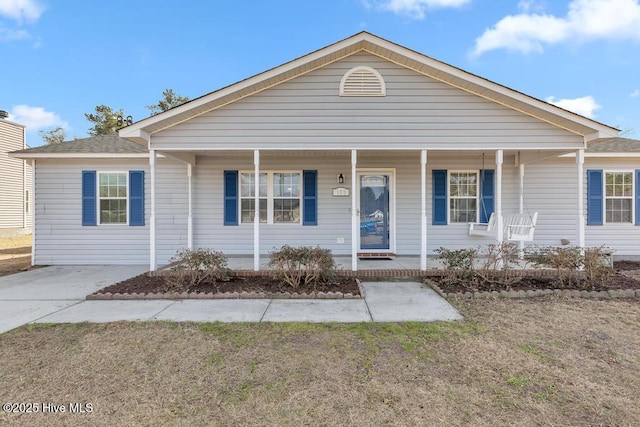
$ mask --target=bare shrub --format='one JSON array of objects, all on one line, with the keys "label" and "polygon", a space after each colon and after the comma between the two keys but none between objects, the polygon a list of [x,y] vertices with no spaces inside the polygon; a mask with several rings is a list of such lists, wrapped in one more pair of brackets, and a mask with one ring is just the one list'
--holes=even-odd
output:
[{"label": "bare shrub", "polygon": [[169,284],[175,289],[184,290],[188,290],[204,282],[215,283],[218,281],[228,281],[232,276],[232,272],[227,266],[227,258],[222,252],[209,249],[200,248],[196,250],[188,250],[179,251],[170,261],[178,263],[172,270],[167,277]]},{"label": "bare shrub", "polygon": [[582,258],[582,264],[584,273],[588,280],[593,281],[599,281],[603,282],[610,278],[614,273],[614,269],[610,264],[608,259],[610,255],[611,250],[603,245],[599,247],[594,247],[584,248]]},{"label": "bare shrub", "polygon": [[287,245],[283,245],[280,249],[272,251],[270,257],[269,267],[273,269],[275,276],[294,288],[298,288],[300,285],[311,286],[330,280],[335,276],[335,270],[336,266],[332,254],[331,250],[318,247],[313,248],[308,246],[294,247]]},{"label": "bare shrub", "polygon": [[575,279],[575,273],[581,270],[583,278],[595,285],[597,281],[603,282],[607,280],[614,274],[614,270],[610,265],[608,261],[610,250],[605,245],[598,247],[589,247],[585,248],[575,247],[541,247],[530,249],[527,254],[527,258],[539,267],[545,267],[554,268],[558,274],[557,279],[557,284],[564,285],[567,280]]},{"label": "bare shrub", "polygon": [[545,246],[541,247],[528,248],[526,255],[526,259],[539,267],[545,267],[554,268],[559,273],[563,271],[575,271],[579,269],[582,263],[581,248],[572,246],[564,247]]},{"label": "bare shrub", "polygon": [[478,269],[476,269],[476,274],[482,282],[489,285],[492,290],[498,285],[509,287],[521,280],[522,275],[518,273],[517,267],[519,262],[518,257],[518,247],[515,243],[503,242],[501,243],[489,244],[480,248],[479,253],[483,256],[482,261]]}]

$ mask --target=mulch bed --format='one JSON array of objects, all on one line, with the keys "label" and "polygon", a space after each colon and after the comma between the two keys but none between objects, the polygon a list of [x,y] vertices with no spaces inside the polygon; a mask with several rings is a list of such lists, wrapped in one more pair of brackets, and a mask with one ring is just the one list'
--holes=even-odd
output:
[{"label": "mulch bed", "polygon": [[[145,273],[102,289],[87,297],[87,299],[154,298],[358,298],[363,296],[356,278],[352,276],[337,276],[332,282],[313,286],[293,288],[279,280],[268,275],[246,275],[236,276],[226,282],[204,283],[185,291],[173,288],[165,276]],[[585,291],[640,290],[640,262],[622,261],[615,263],[615,273],[606,279],[590,281],[583,277],[576,275],[560,279],[552,274],[543,274],[525,275],[517,281],[506,286],[477,280],[457,280],[445,271],[433,270],[426,276],[445,294],[451,294],[472,292],[513,291],[530,291],[555,289]],[[416,271],[416,277],[424,274]]]},{"label": "mulch bed", "polygon": [[454,275],[448,274],[430,276],[429,279],[437,285],[444,293],[487,292],[507,290],[522,291],[556,289],[586,291],[603,291],[629,289],[635,290],[640,289],[640,262],[623,261],[615,264],[614,273],[609,277],[591,280],[583,276],[578,275],[556,276],[551,274],[524,276],[513,282],[506,285],[490,281],[459,278]]},{"label": "mulch bed", "polygon": [[307,297],[361,297],[360,289],[355,278],[337,276],[333,281],[312,286],[301,286],[294,288],[273,277],[267,276],[260,276],[234,277],[228,281],[221,281],[202,283],[185,291],[172,287],[166,276],[158,275],[149,275],[145,273],[112,285],[97,291],[92,295],[136,294],[140,295],[169,294],[176,297],[182,297],[186,294],[196,296],[216,295],[234,297],[290,297],[294,295],[303,295]]}]

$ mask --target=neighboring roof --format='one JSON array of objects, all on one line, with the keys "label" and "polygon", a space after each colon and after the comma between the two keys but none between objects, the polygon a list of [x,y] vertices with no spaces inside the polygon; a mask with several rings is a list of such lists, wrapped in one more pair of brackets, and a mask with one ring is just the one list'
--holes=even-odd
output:
[{"label": "neighboring roof", "polygon": [[86,154],[96,155],[129,156],[148,155],[147,148],[139,144],[120,137],[116,134],[111,135],[104,135],[73,140],[55,144],[46,145],[29,149],[20,150],[11,152],[12,156],[21,158],[42,157],[67,157],[71,154],[81,155]]},{"label": "neighboring roof", "polygon": [[588,144],[585,152],[592,153],[640,153],[640,140],[616,137]]},{"label": "neighboring roof", "polygon": [[3,123],[5,123],[17,126],[23,128],[27,127],[26,126],[9,120],[5,118],[5,119],[0,118],[0,121]]},{"label": "neighboring roof", "polygon": [[367,32],[361,32],[348,38],[264,72],[213,92],[166,111],[139,121],[120,130],[120,136],[142,143],[149,141],[149,135],[294,78],[359,52],[364,51],[400,65],[422,74],[534,117],[585,137],[586,141],[617,136],[618,129],[582,116],[483,78],[381,38]]}]

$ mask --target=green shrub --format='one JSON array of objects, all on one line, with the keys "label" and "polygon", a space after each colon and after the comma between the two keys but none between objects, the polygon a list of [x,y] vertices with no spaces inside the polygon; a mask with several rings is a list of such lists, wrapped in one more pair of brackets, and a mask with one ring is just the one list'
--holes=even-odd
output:
[{"label": "green shrub", "polygon": [[477,250],[472,248],[455,250],[451,250],[443,247],[434,250],[438,254],[437,258],[442,261],[444,268],[448,270],[468,272],[473,272],[474,268],[474,263],[477,257]]},{"label": "green shrub", "polygon": [[180,251],[170,260],[177,263],[168,276],[168,279],[171,285],[178,289],[187,290],[200,284],[206,282],[215,284],[218,281],[228,281],[232,276],[232,272],[227,266],[227,257],[221,252],[208,249],[200,248],[196,250],[186,250]]},{"label": "green shrub", "polygon": [[294,288],[298,288],[300,285],[311,286],[330,280],[335,276],[335,270],[336,266],[332,254],[331,250],[318,247],[313,248],[308,246],[294,247],[288,245],[284,245],[279,249],[271,252],[270,257],[269,267],[273,269],[275,276]]}]

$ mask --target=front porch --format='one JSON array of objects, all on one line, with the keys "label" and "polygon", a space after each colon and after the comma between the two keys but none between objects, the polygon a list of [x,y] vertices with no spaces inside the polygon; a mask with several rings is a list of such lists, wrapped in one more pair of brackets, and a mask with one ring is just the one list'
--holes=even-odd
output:
[{"label": "front porch", "polygon": [[[296,246],[318,246],[332,250],[341,269],[350,271],[373,270],[425,271],[439,266],[433,255],[436,248],[460,249],[509,240],[504,231],[505,217],[514,214],[525,215],[541,211],[543,233],[542,244],[559,245],[561,240],[584,248],[584,157],[582,149],[517,150],[507,149],[454,151],[440,148],[431,150],[271,150],[196,150],[192,151],[150,150],[150,266],[153,271],[177,250],[204,247],[221,251],[231,257],[232,269],[260,271],[265,269],[269,252],[285,244]],[[281,179],[286,175],[296,175],[298,192],[295,196],[296,207],[276,212],[276,178]],[[175,173],[181,174],[186,191],[183,205],[165,203],[166,163],[171,163],[172,184],[176,184]],[[469,222],[487,222],[492,212],[497,223],[494,234],[478,237],[469,234]],[[176,218],[184,218],[185,228],[178,244],[166,242],[173,236],[161,228],[170,221],[173,227],[182,221]],[[453,203],[453,182],[460,182],[457,192],[470,182],[473,188],[461,203]],[[572,179],[561,182],[549,181],[549,169],[559,169]],[[392,259],[365,260],[360,255],[368,253],[379,255],[389,254]],[[577,161],[559,157],[567,153],[574,153]],[[158,255],[158,240],[162,240],[164,254]],[[285,223],[279,222],[285,215],[296,220]],[[554,194],[562,194],[562,198],[549,203]],[[177,201],[175,192],[166,195]],[[383,196],[387,200],[381,206],[378,202]]]}]

